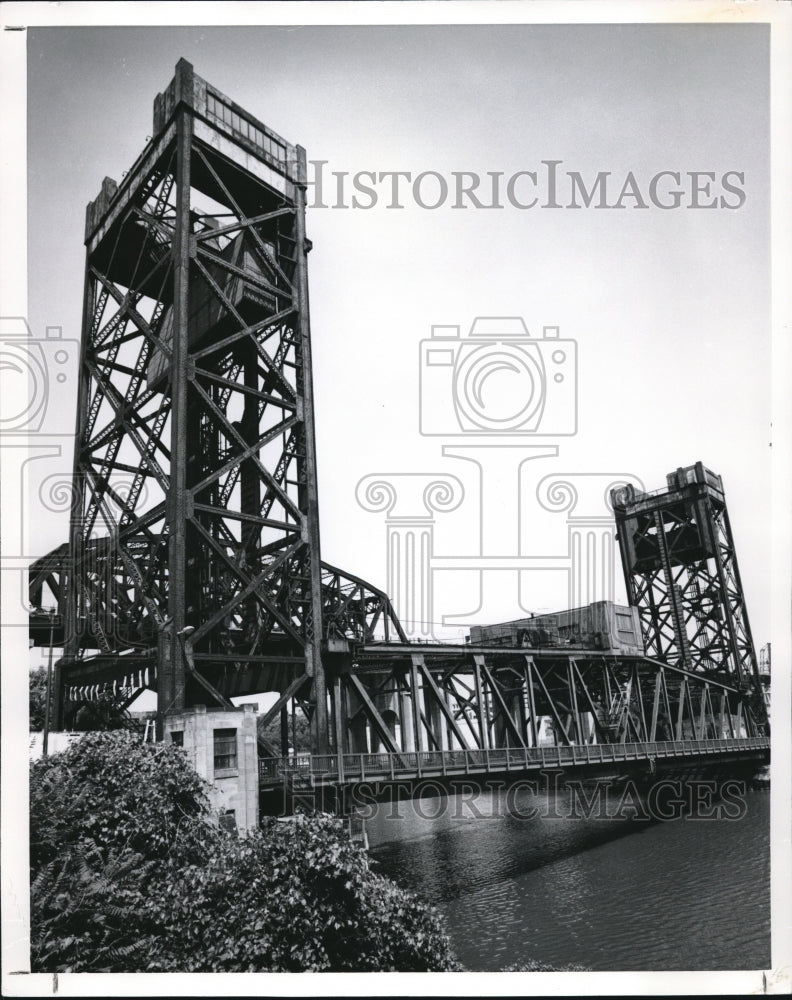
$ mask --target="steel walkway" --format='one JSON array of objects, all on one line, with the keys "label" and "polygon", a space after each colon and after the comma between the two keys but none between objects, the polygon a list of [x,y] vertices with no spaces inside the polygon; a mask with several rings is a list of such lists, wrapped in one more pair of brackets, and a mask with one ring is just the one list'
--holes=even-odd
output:
[{"label": "steel walkway", "polygon": [[293,782],[296,776],[313,785],[351,785],[366,781],[407,781],[427,778],[528,772],[560,768],[566,771],[583,767],[645,761],[712,761],[719,757],[734,761],[739,757],[767,761],[771,744],[768,736],[736,739],[713,739],[667,742],[603,744],[500,749],[462,749],[442,751],[329,755],[298,755],[290,757],[259,758],[259,776],[262,789],[270,789]]}]

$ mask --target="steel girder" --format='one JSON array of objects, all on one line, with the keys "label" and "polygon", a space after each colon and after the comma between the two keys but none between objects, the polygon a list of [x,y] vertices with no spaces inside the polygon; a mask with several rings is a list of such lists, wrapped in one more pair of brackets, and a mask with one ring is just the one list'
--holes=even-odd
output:
[{"label": "steel girder", "polygon": [[761,728],[745,695],[735,686],[644,657],[607,655],[579,650],[515,650],[382,644],[356,651],[353,666],[331,678],[333,747],[336,753],[425,752],[464,749],[530,748],[545,745],[575,745],[756,737]]},{"label": "steel girder", "polygon": [[[116,691],[132,682],[156,691],[158,684],[157,636],[139,612],[134,585],[108,537],[92,539],[84,546],[82,569],[92,580],[92,604],[81,624],[82,656],[68,667],[65,695],[74,701],[91,700],[108,691]],[[366,582],[322,562],[323,631],[333,651],[324,655],[331,662],[348,657],[351,644],[407,639],[386,595]],[[195,664],[211,671],[212,682],[225,699],[266,691],[284,692],[305,669],[305,658],[300,648],[271,636],[262,653],[192,653]],[[29,601],[36,609],[55,604],[55,624],[49,613],[31,614],[30,635],[35,645],[48,645],[52,633],[56,646],[63,642],[62,620],[69,564],[69,547],[66,543],[31,564],[29,578]],[[112,639],[112,648],[106,651],[101,645],[102,637]]]}]

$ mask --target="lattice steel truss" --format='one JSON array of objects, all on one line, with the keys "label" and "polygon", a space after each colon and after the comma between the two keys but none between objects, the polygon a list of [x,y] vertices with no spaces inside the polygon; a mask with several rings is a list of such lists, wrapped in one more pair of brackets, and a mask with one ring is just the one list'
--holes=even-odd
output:
[{"label": "lattice steel truss", "polygon": [[[721,478],[699,464],[668,474],[668,490],[637,494],[631,486],[611,492],[629,601],[639,609],[647,653],[659,660],[758,693],[761,689],[757,662],[737,562]],[[753,708],[765,715],[758,701]]]},{"label": "lattice steel truss", "polygon": [[573,745],[734,738],[757,735],[758,730],[742,694],[735,686],[638,656],[610,656],[583,650],[516,650],[428,646],[421,652],[414,646],[371,647],[357,655],[356,670],[333,679],[334,712],[345,722],[336,739],[345,752],[429,752],[456,749],[530,748],[545,745]]},{"label": "lattice steel truss", "polygon": [[281,753],[289,754],[288,707],[310,718],[313,754],[370,752],[402,753],[606,743],[753,737],[758,729],[748,698],[756,666],[720,480],[698,467],[661,496],[618,495],[615,507],[631,600],[638,606],[652,659],[569,649],[516,649],[409,644],[386,594],[320,560],[305,232],[306,157],[303,148],[291,145],[179,62],[172,84],[155,100],[153,136],[120,185],[108,179],[87,212],[85,291],[70,541],[31,566],[30,599],[37,609],[55,603],[58,612],[31,616],[31,636],[41,645],[62,632],[65,654],[55,682],[57,729],[64,709],[112,690],[128,700],[144,687],[157,690],[160,727],[166,712],[266,691],[278,693],[260,728],[281,716]]},{"label": "lattice steel truss", "polygon": [[[65,669],[74,664],[87,647],[106,653],[157,645],[159,711],[178,710],[210,693],[222,704],[225,697],[214,682],[224,666],[301,658],[312,685],[311,701],[317,746],[326,743],[327,719],[320,645],[324,598],[320,563],[306,259],[310,245],[305,234],[306,159],[304,150],[287,142],[204,81],[182,60],[168,89],[154,102],[154,136],[119,186],[106,178],[99,198],[87,208],[87,254],[77,434],[74,471],[76,498],[70,544],[71,584],[67,589]],[[103,536],[103,575],[90,569],[97,536]]]}]

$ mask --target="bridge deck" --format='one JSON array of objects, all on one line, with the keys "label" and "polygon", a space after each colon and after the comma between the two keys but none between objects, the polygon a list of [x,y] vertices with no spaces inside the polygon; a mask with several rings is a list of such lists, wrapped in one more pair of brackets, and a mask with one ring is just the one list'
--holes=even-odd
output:
[{"label": "bridge deck", "polygon": [[463,749],[439,751],[329,755],[298,755],[294,757],[260,758],[259,763],[260,784],[264,788],[277,786],[298,777],[310,779],[314,785],[334,784],[351,784],[371,780],[407,781],[424,778],[478,774],[539,771],[545,768],[578,768],[590,765],[617,764],[638,761],[726,757],[769,757],[770,741],[767,736],[737,739],[706,739],[669,742],[602,744],[498,749]]}]

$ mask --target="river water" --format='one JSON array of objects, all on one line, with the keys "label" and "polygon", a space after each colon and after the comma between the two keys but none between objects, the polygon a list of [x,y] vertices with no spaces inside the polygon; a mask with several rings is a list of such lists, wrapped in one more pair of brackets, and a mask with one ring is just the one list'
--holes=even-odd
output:
[{"label": "river water", "polygon": [[594,970],[697,970],[762,969],[770,966],[769,792],[748,790],[742,797],[746,813],[740,818],[657,820],[573,818],[563,808],[554,810],[565,818],[549,818],[546,810],[529,819],[500,793],[488,793],[471,806],[454,797],[398,805],[398,819],[393,806],[381,806],[367,825],[374,868],[433,903],[443,915],[458,959],[471,971],[495,971],[532,960],[555,966],[574,965]]}]

